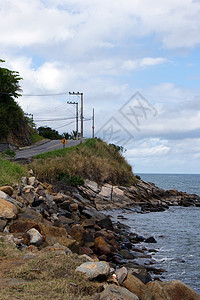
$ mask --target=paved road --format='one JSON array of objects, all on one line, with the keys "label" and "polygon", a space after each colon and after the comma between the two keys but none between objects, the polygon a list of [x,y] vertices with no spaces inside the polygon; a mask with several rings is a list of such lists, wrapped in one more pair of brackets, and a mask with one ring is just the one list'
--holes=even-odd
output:
[{"label": "paved road", "polygon": [[[15,159],[25,158],[29,158],[33,156],[38,154],[47,152],[52,151],[58,149],[62,149],[63,147],[63,146],[60,140],[52,140],[50,141],[43,143],[45,144],[34,145],[22,150],[16,151],[16,155]],[[75,146],[79,144],[80,142],[81,141],[73,140],[68,140],[66,145],[65,147]]]}]

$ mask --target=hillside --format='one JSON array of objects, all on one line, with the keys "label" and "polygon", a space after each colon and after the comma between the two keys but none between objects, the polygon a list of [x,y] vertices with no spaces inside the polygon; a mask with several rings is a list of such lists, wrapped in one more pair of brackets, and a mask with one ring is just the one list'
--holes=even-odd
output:
[{"label": "hillside", "polygon": [[77,146],[45,153],[36,156],[31,166],[37,177],[41,180],[45,180],[52,183],[58,182],[68,183],[72,183],[72,185],[81,184],[81,179],[87,179],[95,181],[99,183],[109,183],[123,185],[131,185],[135,183],[135,178],[132,172],[132,168],[126,161],[122,155],[119,147],[112,144],[109,145],[99,139],[88,139],[86,142]]}]

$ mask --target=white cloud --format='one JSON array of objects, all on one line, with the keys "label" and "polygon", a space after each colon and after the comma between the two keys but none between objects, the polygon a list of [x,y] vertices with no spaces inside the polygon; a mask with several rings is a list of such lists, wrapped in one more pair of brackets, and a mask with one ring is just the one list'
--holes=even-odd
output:
[{"label": "white cloud", "polygon": [[158,64],[161,64],[167,61],[166,58],[162,58],[158,57],[159,58],[143,57],[145,58],[134,60],[128,60],[124,62],[122,67],[125,69],[129,70],[140,69],[138,68],[143,68],[151,66],[154,66]]}]

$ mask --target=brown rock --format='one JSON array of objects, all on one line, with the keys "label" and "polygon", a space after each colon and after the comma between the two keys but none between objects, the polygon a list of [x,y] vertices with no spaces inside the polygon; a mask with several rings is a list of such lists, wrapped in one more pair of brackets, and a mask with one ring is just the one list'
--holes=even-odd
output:
[{"label": "brown rock", "polygon": [[7,219],[11,219],[15,218],[18,212],[18,211],[17,207],[13,204],[3,199],[0,199],[0,216],[3,218]]},{"label": "brown rock", "polygon": [[102,254],[108,255],[111,254],[111,247],[105,240],[102,236],[98,236],[100,237],[95,238],[95,242],[94,243],[95,249],[96,251],[101,253]]},{"label": "brown rock", "polygon": [[13,188],[10,186],[2,186],[1,188],[0,186],[0,191],[2,191],[11,197],[13,193]]},{"label": "brown rock", "polygon": [[137,296],[126,289],[122,287],[116,286],[115,284],[111,284],[106,287],[104,291],[95,298],[93,299],[104,300],[139,300],[139,298]]},{"label": "brown rock", "polygon": [[91,248],[87,247],[79,247],[79,254],[82,255],[80,254],[93,255],[94,254]]},{"label": "brown rock", "polygon": [[73,225],[70,229],[68,233],[71,236],[81,245],[83,244],[85,231],[83,227],[81,225],[77,224],[75,225]]},{"label": "brown rock", "polygon": [[76,203],[72,203],[71,202],[70,207],[73,211],[77,211],[78,209],[78,204]]},{"label": "brown rock", "polygon": [[12,222],[9,228],[11,233],[22,233],[27,231],[31,229],[32,228],[34,228],[38,230],[40,229],[38,224],[35,222],[31,220],[26,220],[20,221],[22,220],[17,220]]},{"label": "brown rock", "polygon": [[96,223],[96,219],[93,217],[89,219],[85,219],[82,224],[83,227],[94,227],[95,223]]},{"label": "brown rock", "polygon": [[[123,283],[123,286],[127,288],[128,290],[136,295],[141,299],[144,299],[141,297],[143,297],[145,286],[138,278],[128,273],[127,276],[127,277]],[[148,300],[150,299],[152,298],[148,298]],[[167,300],[166,298],[165,300]]]}]

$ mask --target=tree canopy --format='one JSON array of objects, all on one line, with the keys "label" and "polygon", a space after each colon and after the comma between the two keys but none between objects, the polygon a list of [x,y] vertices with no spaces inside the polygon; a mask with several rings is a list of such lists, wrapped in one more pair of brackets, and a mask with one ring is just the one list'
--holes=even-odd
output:
[{"label": "tree canopy", "polygon": [[[16,131],[21,125],[24,120],[24,114],[22,110],[18,104],[17,103],[15,99],[19,97],[21,92],[20,81],[22,78],[20,77],[18,72],[10,70],[9,69],[0,67],[0,127],[1,129],[0,134],[0,138],[2,139],[7,138],[10,132]],[[2,60],[0,60],[0,62],[5,62]]]}]

